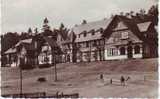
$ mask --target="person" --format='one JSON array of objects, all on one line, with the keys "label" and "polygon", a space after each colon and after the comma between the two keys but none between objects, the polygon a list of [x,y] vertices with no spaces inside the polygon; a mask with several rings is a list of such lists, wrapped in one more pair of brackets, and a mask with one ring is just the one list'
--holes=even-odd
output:
[{"label": "person", "polygon": [[100,74],[100,80],[104,81],[103,76],[103,74]]},{"label": "person", "polygon": [[121,85],[125,86],[125,79],[122,75],[120,81],[121,79]]},{"label": "person", "polygon": [[100,74],[100,79],[103,79],[103,74]]},{"label": "person", "polygon": [[112,84],[112,79],[110,79],[110,84]]}]

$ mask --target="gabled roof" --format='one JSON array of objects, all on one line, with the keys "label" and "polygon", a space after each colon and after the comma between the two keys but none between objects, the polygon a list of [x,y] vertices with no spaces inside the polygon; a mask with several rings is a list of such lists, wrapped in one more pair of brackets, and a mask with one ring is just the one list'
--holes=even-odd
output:
[{"label": "gabled roof", "polygon": [[146,32],[151,24],[151,21],[147,21],[149,22],[145,22],[137,24],[138,28],[140,31],[141,32]]},{"label": "gabled roof", "polygon": [[88,32],[92,30],[92,29],[97,30],[101,28],[105,29],[109,24],[112,20],[112,18],[108,19],[104,19],[99,21],[91,22],[84,24],[79,25],[72,28],[73,31],[76,35],[81,33],[85,31]]},{"label": "gabled roof", "polygon": [[103,37],[105,37],[109,38],[111,34],[113,29],[114,29],[117,24],[117,21],[116,20],[122,21],[128,28],[129,29],[141,40],[144,40],[144,36],[141,32],[140,34],[140,31],[137,26],[137,25],[134,20],[128,18],[124,16],[122,16],[116,15],[113,20],[104,32]]},{"label": "gabled roof", "polygon": [[33,38],[29,38],[29,39],[20,40],[15,46],[15,47],[24,46],[26,50],[37,50],[34,48],[34,44],[31,42],[33,42]]},{"label": "gabled roof", "polygon": [[17,49],[16,51],[16,48],[9,48],[6,52],[5,50],[5,54],[11,54],[16,53]]},{"label": "gabled roof", "polygon": [[32,42],[32,38],[28,39],[21,40],[22,43],[31,43]]},{"label": "gabled roof", "polygon": [[[88,23],[76,26],[72,28],[72,31],[75,33],[76,37],[75,42],[80,42],[92,40],[100,39],[102,35],[102,33],[100,33],[101,28],[103,30],[104,30],[108,27],[113,18],[109,18],[111,19],[105,19],[98,21]],[[87,36],[85,37],[80,37],[79,39],[79,35],[83,34],[84,30],[87,34]],[[95,35],[92,35],[91,32],[93,29],[95,31]]]},{"label": "gabled roof", "polygon": [[32,42],[32,38],[28,39],[21,40],[15,45],[16,47],[23,43],[31,44]]}]

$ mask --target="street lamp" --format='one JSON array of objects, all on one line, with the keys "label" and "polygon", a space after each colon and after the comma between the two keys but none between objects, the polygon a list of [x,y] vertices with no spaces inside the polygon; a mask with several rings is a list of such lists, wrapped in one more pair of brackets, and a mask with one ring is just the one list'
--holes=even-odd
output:
[{"label": "street lamp", "polygon": [[22,99],[22,89],[23,91],[22,86],[23,88],[22,83],[22,66],[24,66],[25,60],[25,53],[21,53],[20,58],[20,67],[19,65],[20,73],[20,96]]},{"label": "street lamp", "polygon": [[55,47],[54,47],[52,51],[53,60],[54,70],[54,81],[57,81],[57,71],[56,64],[56,60]]}]

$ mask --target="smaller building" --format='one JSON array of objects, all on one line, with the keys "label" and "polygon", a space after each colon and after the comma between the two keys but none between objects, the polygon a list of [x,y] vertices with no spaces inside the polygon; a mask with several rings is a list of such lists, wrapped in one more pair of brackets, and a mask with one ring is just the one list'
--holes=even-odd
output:
[{"label": "smaller building", "polygon": [[5,54],[6,60],[5,59],[6,63],[6,66],[16,67],[17,65],[17,51],[15,47],[9,49],[3,54]]}]

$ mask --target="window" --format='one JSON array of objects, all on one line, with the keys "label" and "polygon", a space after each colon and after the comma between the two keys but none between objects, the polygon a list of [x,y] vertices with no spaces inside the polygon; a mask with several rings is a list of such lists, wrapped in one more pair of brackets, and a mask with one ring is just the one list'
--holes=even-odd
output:
[{"label": "window", "polygon": [[107,53],[109,57],[110,56],[114,56],[118,55],[118,50],[115,48],[110,48],[110,50],[109,48],[107,52],[109,53]]},{"label": "window", "polygon": [[89,42],[86,42],[86,47],[89,47]]},{"label": "window", "polygon": [[120,50],[120,55],[125,55],[125,47],[121,47]]},{"label": "window", "polygon": [[110,37],[108,41],[110,43],[114,43],[114,38],[112,37]]},{"label": "window", "polygon": [[105,41],[104,40],[100,40],[100,45],[104,45]]},{"label": "window", "polygon": [[84,32],[84,37],[88,36],[87,35],[87,32],[85,30]]},{"label": "window", "polygon": [[122,40],[123,39],[127,39],[128,37],[128,32],[122,32],[121,35]]},{"label": "window", "polygon": [[135,54],[139,54],[140,52],[140,48],[137,44],[134,48],[135,52]]},{"label": "window", "polygon": [[92,35],[95,35],[95,30],[94,29],[91,31]]},{"label": "window", "polygon": [[96,46],[97,45],[95,40],[94,42],[93,40],[93,46]]},{"label": "window", "polygon": [[100,28],[100,33],[103,33],[103,28]]},{"label": "window", "polygon": [[114,38],[114,42],[118,42],[118,38]]},{"label": "window", "polygon": [[79,37],[80,39],[80,34],[78,35]]}]

